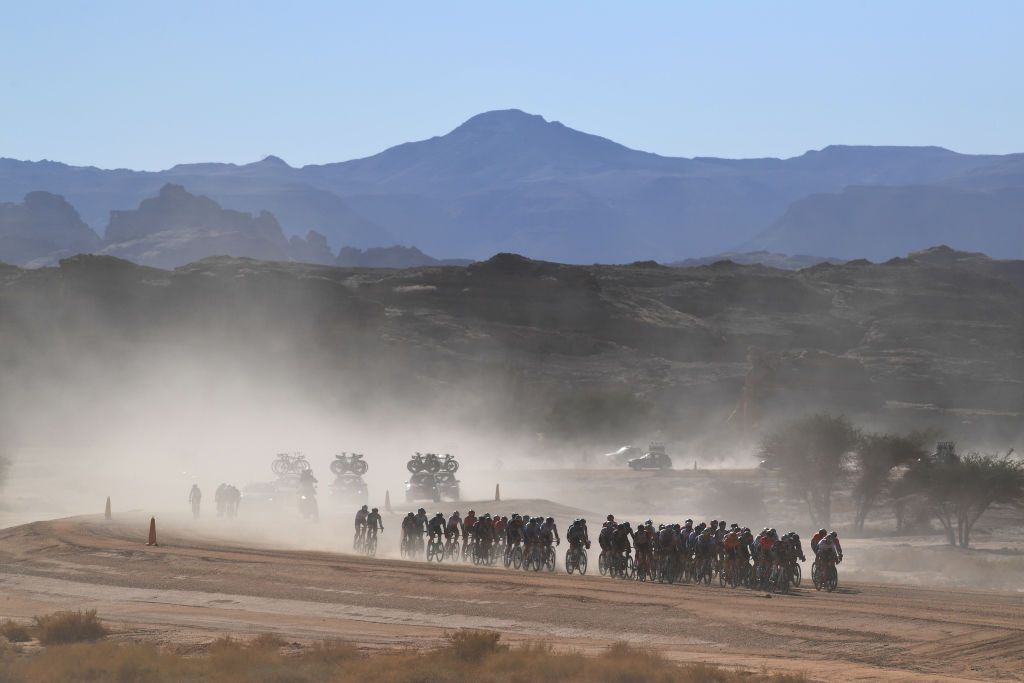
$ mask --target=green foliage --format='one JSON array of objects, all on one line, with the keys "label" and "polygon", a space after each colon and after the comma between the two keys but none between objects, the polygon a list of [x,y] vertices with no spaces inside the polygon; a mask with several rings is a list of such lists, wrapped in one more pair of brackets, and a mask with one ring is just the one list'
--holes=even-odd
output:
[{"label": "green foliage", "polygon": [[948,542],[964,548],[969,546],[971,531],[982,514],[994,504],[1020,502],[1024,496],[1024,462],[993,455],[972,454],[962,458],[947,459],[936,462],[926,459],[914,463],[899,482],[898,491],[902,496],[917,495],[925,500],[946,531]]},{"label": "green foliage", "polygon": [[823,527],[831,524],[831,500],[834,489],[843,477],[845,464],[860,441],[860,431],[844,416],[837,416],[826,413],[818,413],[794,420],[766,437],[761,446],[761,457],[779,469],[789,486],[805,499],[812,522]]},{"label": "green foliage", "polygon": [[892,470],[898,466],[913,462],[928,455],[925,445],[932,436],[925,432],[917,432],[906,435],[882,434],[865,434],[861,436],[854,455],[857,467],[857,474],[852,493],[857,503],[855,525],[859,530],[863,530],[866,517],[878,498],[887,488]]}]

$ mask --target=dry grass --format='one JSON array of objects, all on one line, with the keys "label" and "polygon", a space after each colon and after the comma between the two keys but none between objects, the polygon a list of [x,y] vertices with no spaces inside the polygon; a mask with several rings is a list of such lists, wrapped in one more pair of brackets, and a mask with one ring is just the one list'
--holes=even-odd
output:
[{"label": "dry grass", "polygon": [[349,644],[325,642],[304,648],[298,653],[282,652],[280,639],[267,635],[246,643],[228,639],[217,640],[203,656],[187,657],[144,644],[119,644],[108,642],[54,646],[33,654],[0,653],[0,683],[50,683],[108,681],[123,683],[188,683],[206,681],[226,683],[475,683],[796,683],[803,678],[726,670],[703,665],[676,665],[651,652],[620,644],[614,645],[596,658],[574,653],[556,653],[546,645],[534,644],[513,648],[501,643],[498,634],[483,632],[456,632],[440,647],[429,651],[363,655]]},{"label": "dry grass", "polygon": [[11,643],[19,643],[31,641],[32,637],[29,629],[26,625],[10,620],[5,620],[0,626],[0,635]]},{"label": "dry grass", "polygon": [[55,613],[34,618],[36,631],[40,642],[47,645],[56,644],[65,644],[97,640],[106,636],[109,633],[97,616],[96,610],[72,612],[68,611]]}]

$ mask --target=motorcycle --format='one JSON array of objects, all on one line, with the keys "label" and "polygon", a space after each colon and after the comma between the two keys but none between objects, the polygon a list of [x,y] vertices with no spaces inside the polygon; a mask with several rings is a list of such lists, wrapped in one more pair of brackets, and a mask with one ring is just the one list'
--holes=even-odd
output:
[{"label": "motorcycle", "polygon": [[335,460],[331,463],[330,468],[335,475],[350,473],[360,476],[364,474],[368,471],[368,463],[364,461],[362,454],[354,453],[350,455],[345,453],[335,456]]}]

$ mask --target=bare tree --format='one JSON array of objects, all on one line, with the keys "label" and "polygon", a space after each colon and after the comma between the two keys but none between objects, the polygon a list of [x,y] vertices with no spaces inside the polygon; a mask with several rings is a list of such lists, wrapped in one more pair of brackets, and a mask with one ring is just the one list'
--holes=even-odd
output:
[{"label": "bare tree", "polygon": [[862,436],[855,451],[856,479],[853,488],[853,493],[857,506],[855,520],[855,529],[862,531],[868,514],[879,498],[888,487],[891,473],[894,468],[928,456],[925,446],[929,438],[928,433],[916,432],[905,436],[889,434],[866,434]]},{"label": "bare tree", "polygon": [[969,547],[971,533],[980,516],[995,503],[1020,503],[1024,497],[1024,462],[994,455],[971,454],[961,459],[946,459],[936,462],[925,459],[915,463],[905,474],[900,483],[900,492],[904,494],[917,494],[923,497],[944,528],[949,544],[965,548]]},{"label": "bare tree", "polygon": [[835,416],[824,412],[799,418],[766,437],[761,445],[761,457],[779,470],[790,487],[804,498],[812,522],[825,527],[830,526],[832,495],[844,472],[844,466],[850,454],[858,444],[860,433],[845,416]]}]

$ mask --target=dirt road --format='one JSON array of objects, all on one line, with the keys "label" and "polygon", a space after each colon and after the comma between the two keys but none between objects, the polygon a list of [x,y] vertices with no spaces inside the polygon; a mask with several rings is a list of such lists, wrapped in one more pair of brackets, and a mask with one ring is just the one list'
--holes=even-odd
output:
[{"label": "dirt road", "polygon": [[546,640],[561,646],[590,651],[620,639],[648,645],[681,660],[804,672],[820,680],[1024,680],[1024,594],[943,591],[869,584],[847,584],[831,596],[806,587],[791,595],[771,598],[744,589],[640,584],[592,576],[542,575],[488,568],[367,559],[331,553],[277,550],[251,542],[217,540],[187,527],[161,528],[160,548],[144,546],[147,518],[124,518],[111,523],[89,516],[27,525],[0,531],[0,617],[25,617],[59,609],[97,608],[103,618],[121,625],[128,636],[187,645],[227,633],[241,635],[272,631],[297,641],[337,637],[371,648],[433,644],[449,628],[468,627],[500,630],[509,639]]}]

